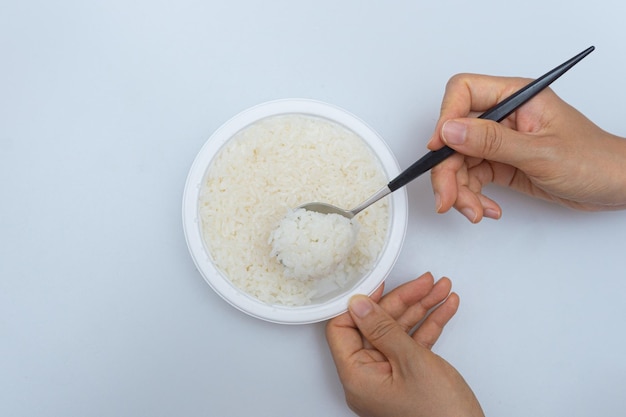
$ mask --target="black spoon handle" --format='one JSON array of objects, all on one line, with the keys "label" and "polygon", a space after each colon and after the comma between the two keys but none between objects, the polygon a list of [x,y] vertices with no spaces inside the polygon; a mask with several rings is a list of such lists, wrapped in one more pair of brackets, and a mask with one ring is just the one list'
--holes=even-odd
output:
[{"label": "black spoon handle", "polygon": [[[548,86],[580,61],[596,48],[592,46],[535,80],[513,94],[495,106],[478,117],[480,118],[500,122],[537,94]],[[407,184],[455,153],[453,149],[447,146],[438,150],[429,152],[420,159],[405,170],[389,183],[388,187],[392,192]]]}]

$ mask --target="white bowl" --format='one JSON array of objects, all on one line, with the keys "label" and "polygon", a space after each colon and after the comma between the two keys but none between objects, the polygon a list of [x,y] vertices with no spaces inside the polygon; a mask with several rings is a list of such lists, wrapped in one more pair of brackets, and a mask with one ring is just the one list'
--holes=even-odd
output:
[{"label": "white bowl", "polygon": [[329,299],[323,299],[316,303],[296,307],[265,303],[239,289],[215,266],[204,244],[198,210],[199,195],[207,169],[215,156],[226,142],[242,129],[259,120],[272,116],[286,114],[300,114],[321,117],[340,124],[351,130],[359,136],[371,147],[378,157],[389,181],[400,173],[398,164],[387,144],[372,128],[352,114],[338,107],[318,101],[303,99],[284,99],[260,104],[240,113],[221,126],[209,139],[201,149],[191,167],[186,183],[183,198],[183,226],[188,247],[198,270],[213,290],[234,307],[254,317],[271,322],[286,324],[302,324],[318,322],[329,319],[346,311],[349,298],[355,294],[372,294],[386,278],[395,264],[403,243],[407,226],[408,212],[406,190],[402,188],[389,195],[390,221],[385,244],[372,270],[353,285],[344,289],[342,293]]}]

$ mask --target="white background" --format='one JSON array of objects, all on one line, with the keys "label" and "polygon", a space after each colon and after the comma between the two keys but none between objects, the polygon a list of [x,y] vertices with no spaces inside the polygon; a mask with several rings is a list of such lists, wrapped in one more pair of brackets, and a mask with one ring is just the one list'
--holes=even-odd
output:
[{"label": "white background", "polygon": [[[598,49],[553,85],[555,91],[608,131],[625,136],[626,52],[622,2],[604,0],[584,2],[421,1],[258,1],[172,0],[42,1],[2,1],[0,15],[0,416],[350,416],[323,336],[324,325],[287,326],[266,323],[238,312],[215,294],[196,271],[184,241],[181,218],[182,190],[192,159],[214,130],[236,113],[260,102],[287,97],[313,98],[344,107],[369,123],[388,141],[403,168],[422,155],[436,121],[445,83],[457,71],[536,77],[591,45]],[[624,239],[626,212],[580,213],[495,188],[486,191],[504,207],[503,219],[471,225],[458,212],[436,215],[428,174],[408,186],[410,214],[407,242],[386,286],[393,287],[428,270],[451,278],[463,302],[435,349],[466,377],[489,416],[619,416],[626,408]]]}]

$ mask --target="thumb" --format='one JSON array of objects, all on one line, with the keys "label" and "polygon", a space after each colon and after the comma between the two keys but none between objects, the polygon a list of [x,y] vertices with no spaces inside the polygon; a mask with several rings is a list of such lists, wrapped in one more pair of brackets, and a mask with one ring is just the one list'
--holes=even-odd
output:
[{"label": "thumb", "polygon": [[441,137],[445,144],[462,154],[474,157],[478,157],[519,167],[520,163],[532,157],[528,154],[532,151],[532,147],[527,146],[528,136],[493,121],[478,119],[452,119],[445,122],[441,129]]},{"label": "thumb", "polygon": [[349,311],[355,323],[364,337],[377,349],[393,363],[398,364],[406,360],[410,352],[416,348],[415,342],[385,310],[365,295],[356,295],[351,298],[349,305]]}]

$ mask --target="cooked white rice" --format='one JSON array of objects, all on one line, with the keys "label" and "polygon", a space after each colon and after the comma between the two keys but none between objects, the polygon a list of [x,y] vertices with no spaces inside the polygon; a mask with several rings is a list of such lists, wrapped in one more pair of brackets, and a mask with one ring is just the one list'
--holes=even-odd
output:
[{"label": "cooked white rice", "polygon": [[275,256],[285,269],[284,273],[286,277],[305,281],[311,279],[319,279],[331,276],[349,277],[349,266],[345,263],[356,242],[359,225],[357,219],[350,219],[335,213],[327,214],[319,213],[301,208],[289,212],[279,223],[277,227],[270,235],[269,243],[272,247],[271,256]]},{"label": "cooked white rice", "polygon": [[262,119],[239,132],[222,147],[208,168],[200,193],[199,210],[203,236],[208,251],[217,267],[239,288],[260,300],[271,304],[302,305],[311,303],[317,298],[337,291],[344,286],[354,284],[372,268],[383,247],[389,223],[389,210],[385,198],[358,214],[359,236],[342,266],[323,278],[298,279],[292,276],[276,257],[271,255],[270,235],[288,212],[306,202],[320,201],[351,209],[386,184],[387,179],[375,155],[361,138],[341,125],[321,118],[296,114],[289,114]]}]

